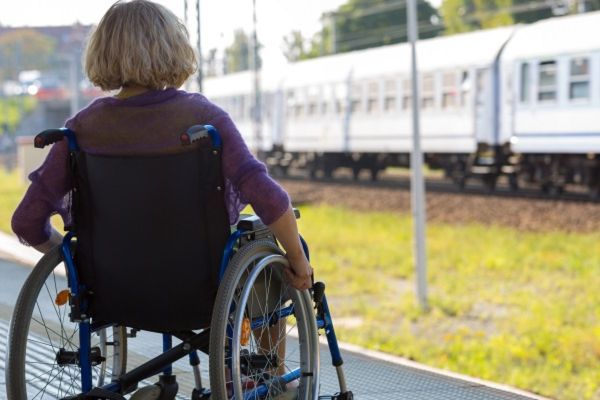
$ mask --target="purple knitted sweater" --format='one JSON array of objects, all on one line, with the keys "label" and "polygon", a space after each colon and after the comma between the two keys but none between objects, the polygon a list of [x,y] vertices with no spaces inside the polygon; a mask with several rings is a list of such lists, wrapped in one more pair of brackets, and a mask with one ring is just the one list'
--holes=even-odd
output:
[{"label": "purple knitted sweater", "polygon": [[[239,213],[246,204],[251,204],[258,216],[267,224],[274,223],[289,207],[289,198],[286,192],[268,176],[265,166],[253,157],[229,115],[202,95],[170,88],[165,90],[153,90],[125,99],[106,97],[97,99],[66,122],[65,126],[75,131],[80,148],[88,153],[100,155],[142,155],[173,154],[186,151],[180,144],[179,137],[189,126],[200,124],[210,124],[216,127],[222,138],[223,144],[222,166],[226,185],[226,200],[230,223],[235,223],[239,217]],[[49,221],[51,215],[59,213],[66,222],[70,219],[68,202],[69,182],[67,140],[54,144],[43,164],[28,176],[32,183],[12,217],[12,228],[23,243],[37,245],[49,240],[51,228]]]}]

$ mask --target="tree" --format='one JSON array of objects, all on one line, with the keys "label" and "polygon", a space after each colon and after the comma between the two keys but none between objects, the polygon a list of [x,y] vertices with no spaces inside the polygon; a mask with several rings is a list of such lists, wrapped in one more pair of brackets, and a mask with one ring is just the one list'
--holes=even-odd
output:
[{"label": "tree", "polygon": [[[407,17],[406,0],[350,0],[331,15],[332,44],[333,52],[337,53],[403,42],[407,41]],[[418,13],[419,37],[424,39],[437,36],[442,29],[439,23],[439,16],[436,9],[424,0],[417,0]]]},{"label": "tree", "polygon": [[7,31],[0,36],[0,71],[5,79],[11,79],[16,80],[20,71],[37,69],[42,70],[46,68],[50,65],[56,46],[55,40],[32,29],[20,29]]},{"label": "tree", "polygon": [[[225,49],[225,73],[231,73],[245,71],[251,69],[251,61],[252,41],[250,36],[246,34],[243,30],[239,29],[234,32],[234,41],[229,47]],[[258,68],[261,68],[262,61],[258,53]],[[261,47],[259,43],[258,47]]]},{"label": "tree", "polygon": [[539,0],[444,0],[440,8],[444,22],[446,35],[480,29],[510,25],[516,23],[530,23],[562,14],[594,11],[600,9],[600,0],[557,0],[553,1]]},{"label": "tree", "polygon": [[468,23],[465,19],[465,15],[473,13],[473,8],[468,8],[474,4],[472,2],[466,3],[465,0],[444,0],[440,7],[440,12],[443,18],[446,34],[452,34],[466,32],[475,29],[473,24]]},{"label": "tree", "polygon": [[[340,53],[408,41],[407,31],[406,0],[348,0],[348,2],[339,7],[336,11],[322,15],[324,23],[320,32],[313,36],[309,45],[305,47],[306,43],[299,32],[291,32],[284,40],[284,53],[288,59],[301,59],[317,57],[321,55]],[[430,38],[438,35],[443,29],[439,23],[440,19],[436,9],[424,0],[418,0],[419,30],[419,38]]]},{"label": "tree", "polygon": [[515,24],[511,11],[514,0],[444,0],[440,8],[445,27],[445,34],[452,34],[481,29],[484,29]]},{"label": "tree", "polygon": [[300,31],[294,30],[287,35],[283,39],[283,53],[287,60],[291,62],[294,62],[299,60],[306,56],[305,40]]},{"label": "tree", "polygon": [[332,53],[331,38],[331,28],[325,25],[322,30],[314,35],[307,45],[308,40],[303,37],[300,31],[293,31],[284,38],[284,42],[282,47],[284,55],[288,61],[293,62],[317,57]]}]

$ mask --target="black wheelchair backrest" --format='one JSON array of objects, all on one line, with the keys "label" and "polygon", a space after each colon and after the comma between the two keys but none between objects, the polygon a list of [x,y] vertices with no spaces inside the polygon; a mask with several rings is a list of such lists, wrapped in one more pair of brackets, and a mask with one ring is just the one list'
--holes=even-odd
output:
[{"label": "black wheelchair backrest", "polygon": [[122,324],[142,329],[161,331],[173,331],[203,328],[210,323],[211,312],[218,285],[218,271],[224,247],[230,231],[225,203],[220,152],[208,145],[193,148],[182,154],[141,157],[120,157],[98,156],[83,152],[77,153],[74,171],[75,185],[73,196],[73,210],[77,243],[75,256],[81,279],[91,293],[89,297],[91,314],[95,321]]}]

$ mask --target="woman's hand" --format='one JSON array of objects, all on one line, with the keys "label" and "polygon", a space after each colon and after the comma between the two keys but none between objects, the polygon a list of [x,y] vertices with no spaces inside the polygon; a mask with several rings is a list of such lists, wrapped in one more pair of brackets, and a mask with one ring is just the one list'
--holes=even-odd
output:
[{"label": "woman's hand", "polygon": [[311,288],[313,283],[312,281],[313,269],[302,251],[302,254],[294,255],[286,254],[286,258],[288,259],[290,266],[285,268],[284,271],[289,284],[296,289],[301,290],[305,290]]}]

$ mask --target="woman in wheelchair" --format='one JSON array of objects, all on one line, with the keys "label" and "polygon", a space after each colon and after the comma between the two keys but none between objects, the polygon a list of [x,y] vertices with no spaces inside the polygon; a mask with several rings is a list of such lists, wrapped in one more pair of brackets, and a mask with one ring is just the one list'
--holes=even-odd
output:
[{"label": "woman in wheelchair", "polygon": [[[346,399],[353,397],[345,385],[335,334],[321,282],[313,285],[307,247],[298,234],[295,213],[286,192],[268,176],[265,166],[253,157],[229,115],[201,94],[177,90],[198,66],[184,26],[170,10],[149,1],[116,2],[106,13],[89,39],[85,57],[85,70],[91,82],[105,91],[119,90],[115,95],[97,99],[66,122],[66,128],[45,131],[36,137],[36,148],[55,143],[41,166],[29,176],[31,184],[13,216],[12,228],[22,242],[46,253],[25,284],[16,305],[11,326],[7,366],[7,389],[10,400],[37,398],[82,399],[123,399],[132,392],[131,399],[174,399],[178,389],[171,363],[188,356],[195,375],[192,399],[319,398],[319,365],[317,329],[325,329],[340,385],[340,393],[325,398]],[[127,362],[128,340],[141,329],[163,334],[163,353],[133,369]],[[197,349],[210,354],[210,391],[202,386]],[[50,216],[60,213],[68,232],[65,238],[50,226]],[[240,218],[240,210],[249,203],[259,217]],[[160,372],[159,384],[147,385],[147,379]],[[287,333],[298,337],[298,344],[286,343]],[[181,342],[174,347],[172,337]]]}]

